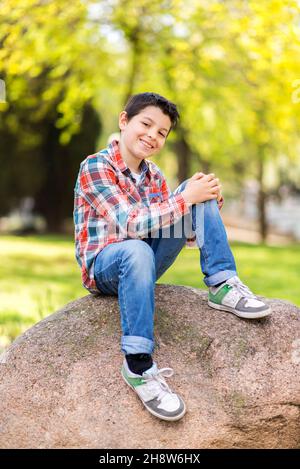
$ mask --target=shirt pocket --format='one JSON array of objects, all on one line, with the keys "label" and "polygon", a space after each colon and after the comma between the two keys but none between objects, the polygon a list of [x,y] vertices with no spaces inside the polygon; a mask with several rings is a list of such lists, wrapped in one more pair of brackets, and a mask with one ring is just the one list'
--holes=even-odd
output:
[{"label": "shirt pocket", "polygon": [[147,195],[149,202],[150,205],[154,203],[157,203],[162,202],[162,193],[160,189],[156,187],[151,187]]}]

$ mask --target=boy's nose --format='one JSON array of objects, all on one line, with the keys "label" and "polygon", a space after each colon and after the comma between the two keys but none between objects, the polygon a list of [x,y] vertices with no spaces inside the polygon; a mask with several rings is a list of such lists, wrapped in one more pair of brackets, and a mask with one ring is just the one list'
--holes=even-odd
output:
[{"label": "boy's nose", "polygon": [[155,138],[155,132],[152,130],[148,130],[148,135],[149,139],[154,140]]}]

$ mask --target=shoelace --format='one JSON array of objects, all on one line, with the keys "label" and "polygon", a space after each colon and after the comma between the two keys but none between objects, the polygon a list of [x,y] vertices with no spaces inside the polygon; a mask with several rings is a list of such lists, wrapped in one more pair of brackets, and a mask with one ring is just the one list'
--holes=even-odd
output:
[{"label": "shoelace", "polygon": [[231,278],[226,282],[230,285],[236,288],[243,296],[243,297],[250,298],[257,298],[246,285],[242,283],[240,279],[236,276]]},{"label": "shoelace", "polygon": [[145,383],[149,383],[152,381],[154,386],[157,387],[158,392],[159,392],[158,396],[159,400],[163,398],[165,394],[169,393],[172,394],[172,392],[170,388],[166,382],[165,383],[164,377],[170,377],[174,374],[174,370],[171,368],[161,368],[163,369],[158,369],[156,373],[151,374],[145,373],[143,375],[143,379],[147,382]]}]

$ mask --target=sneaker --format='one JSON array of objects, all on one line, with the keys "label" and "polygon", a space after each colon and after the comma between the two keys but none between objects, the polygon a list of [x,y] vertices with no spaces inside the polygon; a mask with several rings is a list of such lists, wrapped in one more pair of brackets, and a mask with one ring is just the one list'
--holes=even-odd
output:
[{"label": "sneaker", "polygon": [[184,415],[186,411],[186,407],[182,399],[176,394],[171,391],[164,378],[172,376],[174,373],[173,369],[167,368],[158,369],[156,363],[153,363],[152,367],[144,372],[142,375],[136,374],[130,371],[126,359],[124,360],[121,372],[125,381],[137,394],[148,411],[155,416],[161,419],[169,421],[175,421],[181,419]]},{"label": "sneaker", "polygon": [[209,290],[208,304],[213,308],[230,312],[242,318],[253,319],[261,318],[271,314],[271,308],[266,304],[260,300],[251,292],[247,286],[243,284],[237,276],[234,276],[218,287],[210,287]]}]

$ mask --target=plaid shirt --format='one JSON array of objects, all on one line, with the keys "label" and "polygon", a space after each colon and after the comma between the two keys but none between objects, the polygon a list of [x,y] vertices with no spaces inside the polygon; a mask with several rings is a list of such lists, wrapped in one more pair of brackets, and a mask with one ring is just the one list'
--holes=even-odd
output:
[{"label": "plaid shirt", "polygon": [[117,141],[113,141],[107,148],[95,154],[88,156],[81,164],[75,188],[74,213],[75,235],[76,258],[81,268],[83,285],[92,293],[99,293],[94,277],[94,262],[97,255],[106,245],[128,239],[143,239],[153,232],[160,228],[172,225],[189,212],[189,207],[180,193],[173,195],[168,187],[165,179],[159,168],[151,161],[143,160],[140,166],[142,174],[140,182],[137,184],[130,170],[122,159]]}]

